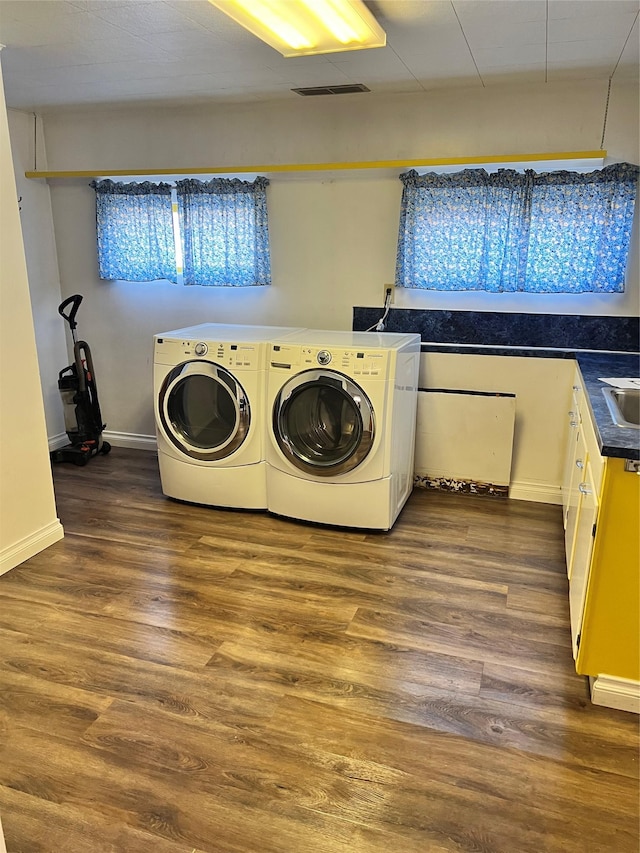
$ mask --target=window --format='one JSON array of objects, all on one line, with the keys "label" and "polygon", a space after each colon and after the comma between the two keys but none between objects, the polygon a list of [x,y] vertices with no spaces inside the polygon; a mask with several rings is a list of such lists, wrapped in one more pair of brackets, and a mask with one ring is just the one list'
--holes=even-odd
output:
[{"label": "window", "polygon": [[133,281],[145,281],[159,279],[176,280],[176,263],[172,219],[171,186],[165,183],[155,184],[148,182],[123,184],[105,180],[92,183],[96,191],[97,244],[100,277],[104,279],[119,279]]},{"label": "window", "polygon": [[505,169],[490,174],[482,169],[471,169],[452,174],[429,173],[420,177],[414,170],[402,175],[403,190],[396,273],[396,286],[437,290],[482,290],[495,292],[518,291],[541,293],[622,292],[632,223],[639,167],[628,164],[617,164],[586,174],[564,171],[539,174],[529,169],[523,173]]},{"label": "window", "polygon": [[253,182],[219,178],[206,182],[193,179],[182,180],[175,183],[119,183],[106,179],[92,184],[96,192],[96,212],[99,273],[102,279],[136,281],[150,281],[160,279],[192,285],[245,286],[270,284],[270,261],[266,199],[267,179],[259,177]]},{"label": "window", "polygon": [[252,183],[235,179],[214,179],[206,183],[191,179],[177,181],[178,211],[183,233],[184,277],[187,284],[223,284],[229,286],[270,285],[270,267],[266,199],[266,188],[268,181],[264,178],[258,178]]}]

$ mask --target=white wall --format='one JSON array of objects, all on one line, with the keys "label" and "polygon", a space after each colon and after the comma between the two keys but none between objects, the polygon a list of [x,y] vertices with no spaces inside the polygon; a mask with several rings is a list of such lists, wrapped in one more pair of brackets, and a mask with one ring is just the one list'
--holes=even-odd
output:
[{"label": "white wall", "polygon": [[0,68],[0,182],[2,189],[0,196],[0,573],[9,570],[62,537],[63,531],[56,515],[42,396],[39,379],[35,339],[17,197],[13,168],[6,110]]},{"label": "white wall", "polygon": [[[45,129],[50,169],[91,169],[195,167],[265,164],[348,162],[410,158],[453,157],[600,149],[607,92],[607,81],[583,82],[440,90],[420,94],[388,95],[365,94],[295,99],[253,104],[199,105],[194,108],[61,111],[45,116]],[[637,156],[637,86],[621,83],[613,86],[605,140],[611,159],[622,160]]]},{"label": "white wall", "polygon": [[24,172],[34,168],[34,163],[40,168],[46,168],[41,121],[34,115],[8,109],[7,114],[12,147],[16,186],[21,208],[20,214],[36,339],[42,391],[44,402],[48,436],[56,437],[64,436],[64,421],[57,388],[58,371],[68,364],[64,323],[56,310],[61,301],[59,276],[49,187],[46,182],[25,179]]},{"label": "white wall", "polygon": [[[152,435],[151,367],[153,333],[203,321],[282,324],[350,329],[353,305],[380,305],[383,284],[393,281],[401,190],[398,171],[274,175],[268,191],[273,273],[273,287],[247,290],[101,282],[97,277],[95,246],[95,200],[88,179],[50,182],[62,297],[79,291],[86,297],[79,315],[80,331],[93,348],[101,405],[110,431]],[[501,87],[396,96],[345,96],[248,105],[200,106],[191,109],[60,112],[43,116],[49,169],[57,170],[91,170],[104,175],[113,170],[224,167],[264,164],[344,162],[592,150],[600,148],[607,91],[606,82],[594,81],[536,86]],[[627,315],[637,315],[640,290],[636,239],[626,292],[620,295],[534,296],[523,294],[448,294],[406,291],[397,295],[397,307]],[[638,161],[638,86],[620,84],[613,87],[605,141],[610,160]],[[540,412],[542,433],[560,416]],[[526,458],[530,449],[525,441],[517,451]]]}]

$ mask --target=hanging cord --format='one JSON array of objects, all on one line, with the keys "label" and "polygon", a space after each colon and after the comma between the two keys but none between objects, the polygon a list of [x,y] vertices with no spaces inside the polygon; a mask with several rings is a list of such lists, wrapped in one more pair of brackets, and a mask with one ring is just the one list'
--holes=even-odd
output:
[{"label": "hanging cord", "polygon": [[603,126],[603,130],[600,148],[604,151],[604,143],[610,95],[613,76],[615,75],[623,55],[632,33],[638,20],[639,13],[637,11],[634,24],[628,34],[621,51],[615,66],[609,78],[607,96]]},{"label": "hanging cord", "polygon": [[384,313],[377,322],[364,331],[368,332],[375,331],[382,332],[385,328],[385,322],[389,313],[393,289],[388,288],[386,292],[384,307]]},{"label": "hanging cord", "polygon": [[611,90],[612,81],[612,77],[609,77],[608,86],[604,117],[602,135],[600,146],[600,150],[604,150],[604,144],[606,129],[610,96]]},{"label": "hanging cord", "polygon": [[37,171],[37,115],[38,114],[34,113],[34,167],[34,171]]}]

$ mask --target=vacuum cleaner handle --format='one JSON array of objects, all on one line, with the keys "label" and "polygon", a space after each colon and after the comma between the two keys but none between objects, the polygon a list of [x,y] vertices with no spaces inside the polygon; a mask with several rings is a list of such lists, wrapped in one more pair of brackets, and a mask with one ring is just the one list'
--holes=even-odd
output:
[{"label": "vacuum cleaner handle", "polygon": [[[75,321],[75,317],[83,298],[82,295],[76,294],[64,300],[59,306],[58,309],[59,314],[68,322],[71,330],[75,330],[77,324]],[[64,314],[64,310],[69,304],[73,304],[68,314]]]}]

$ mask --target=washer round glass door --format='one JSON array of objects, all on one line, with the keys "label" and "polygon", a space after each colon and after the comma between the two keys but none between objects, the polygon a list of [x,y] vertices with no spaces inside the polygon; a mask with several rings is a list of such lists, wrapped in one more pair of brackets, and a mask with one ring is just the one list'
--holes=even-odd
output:
[{"label": "washer round glass door", "polygon": [[228,457],[238,449],[245,439],[249,430],[251,413],[247,395],[235,377],[223,367],[207,361],[198,361],[179,364],[167,375],[160,389],[158,404],[159,417],[166,435],[179,450],[192,458],[204,461],[214,461]]},{"label": "washer round glass door", "polygon": [[374,409],[365,392],[353,381],[341,373],[327,370],[310,370],[299,374],[284,385],[275,400],[273,412],[273,431],[278,444],[285,457],[296,467],[304,472],[322,476],[334,476],[352,471],[364,460],[371,450],[375,436]]}]

